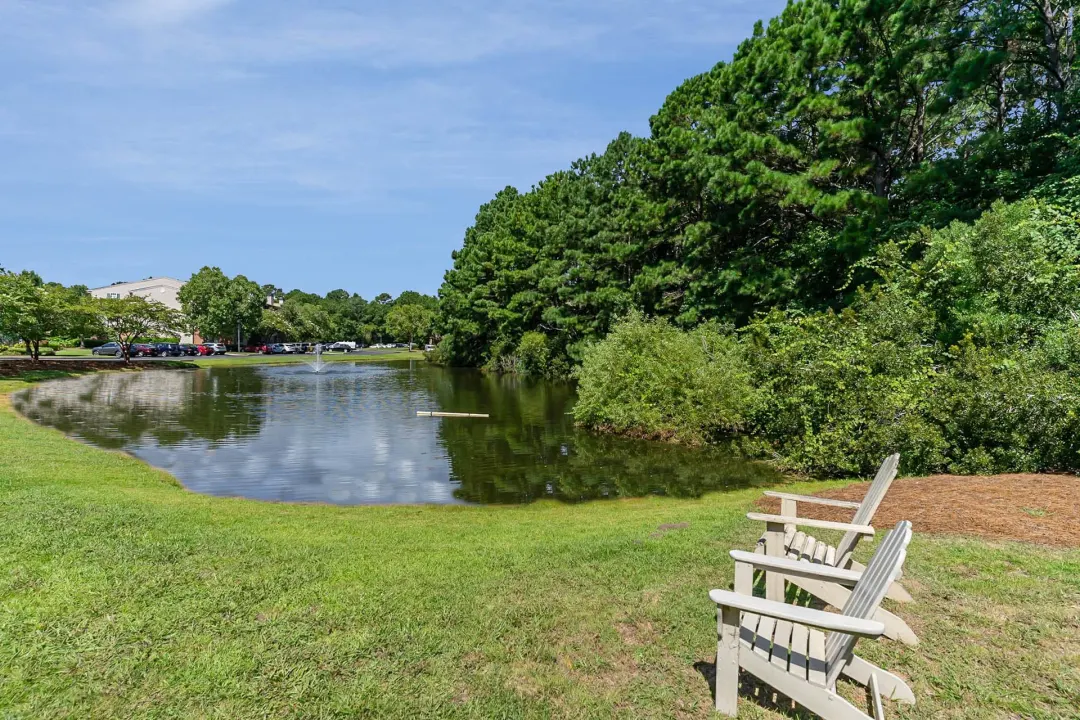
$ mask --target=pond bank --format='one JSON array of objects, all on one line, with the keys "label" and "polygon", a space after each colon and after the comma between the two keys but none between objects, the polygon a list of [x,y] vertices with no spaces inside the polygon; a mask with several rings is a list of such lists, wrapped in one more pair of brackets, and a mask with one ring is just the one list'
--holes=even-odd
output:
[{"label": "pond bank", "polygon": [[133,359],[130,364],[125,364],[122,360],[81,358],[77,359],[63,359],[41,358],[37,363],[28,358],[6,357],[0,359],[0,378],[17,378],[29,373],[36,379],[46,379],[50,377],[61,377],[65,375],[106,370],[114,371],[120,370],[167,369],[194,369],[198,365],[180,360],[141,360]]},{"label": "pond bank", "polygon": [[[450,717],[712,718],[709,686],[704,673],[715,651],[715,612],[706,591],[732,582],[729,548],[751,548],[760,528],[745,519],[760,491],[717,492],[695,500],[650,498],[573,505],[545,502],[523,507],[342,507],[284,505],[208,497],[184,491],[162,473],[131,457],[86,446],[19,417],[0,405],[0,682],[0,706],[17,716],[127,717],[144,715],[246,717],[374,716],[391,718]],[[1080,551],[917,534],[904,573],[917,602],[899,610],[924,640],[916,649],[889,643],[860,643],[861,654],[909,678],[920,703],[903,711],[904,718],[1069,717],[1080,699]],[[740,718],[778,720],[791,715],[743,695]],[[840,485],[803,483],[790,489],[806,493]],[[0,380],[0,394],[22,389],[26,383]]]}]

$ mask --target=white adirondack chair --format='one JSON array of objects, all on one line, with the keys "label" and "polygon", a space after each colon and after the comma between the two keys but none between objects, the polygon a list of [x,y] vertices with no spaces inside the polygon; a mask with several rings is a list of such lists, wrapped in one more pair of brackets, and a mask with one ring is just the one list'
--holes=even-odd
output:
[{"label": "white adirondack chair", "polygon": [[[827,720],[883,720],[882,696],[913,704],[916,698],[903,680],[854,655],[853,650],[858,637],[877,637],[884,633],[884,624],[871,618],[902,566],[912,534],[910,521],[901,521],[886,537],[863,572],[739,551],[731,553],[736,562],[735,591],[712,590],[709,597],[717,604],[718,624],[715,699],[716,711],[736,718],[740,668],[748,672],[802,706]],[[754,568],[776,570],[789,577],[808,577],[855,584],[841,614],[752,597]],[[836,693],[836,682],[842,674],[868,687],[875,713],[872,717]]]},{"label": "white adirondack chair", "polygon": [[[766,523],[766,530],[758,544],[758,551],[774,557],[784,557],[842,569],[861,570],[865,567],[852,559],[853,551],[862,537],[875,534],[870,524],[896,475],[900,455],[894,454],[885,459],[861,503],[770,491],[763,494],[781,500],[781,515],[749,513],[747,518]],[[787,580],[834,607],[843,607],[850,593],[843,584],[823,579],[788,576]],[[854,509],[855,513],[851,523],[840,523],[798,517],[798,502]],[[903,619],[880,607],[874,617],[886,626],[885,636],[913,646],[919,639]],[[784,600],[784,577],[779,573],[766,571],[766,599],[780,601]],[[840,531],[846,533],[835,547],[818,539],[799,528],[809,528]],[[910,594],[896,581],[889,586],[886,597],[899,602],[912,602]]]}]

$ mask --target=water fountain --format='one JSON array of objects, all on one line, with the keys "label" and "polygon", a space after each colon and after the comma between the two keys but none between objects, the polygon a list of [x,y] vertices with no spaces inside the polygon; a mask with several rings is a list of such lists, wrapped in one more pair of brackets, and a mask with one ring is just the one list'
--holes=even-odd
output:
[{"label": "water fountain", "polygon": [[326,368],[327,363],[322,360],[322,353],[323,347],[321,343],[315,345],[314,352],[315,358],[314,362],[307,363],[315,373],[320,373]]}]

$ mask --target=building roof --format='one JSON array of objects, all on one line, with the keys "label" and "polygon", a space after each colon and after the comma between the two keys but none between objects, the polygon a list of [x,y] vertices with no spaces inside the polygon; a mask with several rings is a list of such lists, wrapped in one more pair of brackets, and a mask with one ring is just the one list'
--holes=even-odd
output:
[{"label": "building roof", "polygon": [[186,282],[165,276],[158,276],[134,281],[118,282],[105,286],[93,288],[89,291],[104,290],[114,288],[123,288],[137,286],[150,287],[163,284],[172,285],[178,288],[183,286]]}]

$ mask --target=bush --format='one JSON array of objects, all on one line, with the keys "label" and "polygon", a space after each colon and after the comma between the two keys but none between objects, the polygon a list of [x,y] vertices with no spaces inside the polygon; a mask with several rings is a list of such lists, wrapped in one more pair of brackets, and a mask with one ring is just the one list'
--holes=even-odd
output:
[{"label": "bush", "polygon": [[582,364],[575,374],[579,382],[579,399],[574,409],[575,419],[584,425],[647,438],[666,439],[698,444],[742,429],[747,410],[754,398],[749,369],[737,339],[725,329],[711,323],[689,332],[681,331],[662,319],[646,319],[640,314],[632,314],[616,324],[606,339],[586,348]]},{"label": "bush", "polygon": [[941,465],[945,443],[938,427],[928,420],[925,405],[934,381],[933,353],[922,344],[933,320],[924,308],[878,292],[861,295],[856,307],[837,314],[830,312],[797,318],[778,312],[752,323],[743,333],[759,393],[751,412],[750,436],[741,443],[750,455],[771,458],[787,469],[833,476],[871,472],[885,456],[902,448],[906,470]]},{"label": "bush", "polygon": [[[15,344],[6,346],[0,345],[0,356],[24,356],[29,357],[30,353],[26,349],[24,344]],[[46,345],[39,345],[39,357],[46,357],[55,356],[56,352],[53,348]]]},{"label": "bush", "polygon": [[[742,442],[748,453],[776,458],[782,465],[816,474],[841,475],[871,472],[884,455],[901,451],[903,471],[975,473],[1080,469],[1076,443],[1080,399],[1072,378],[1080,368],[1080,326],[1072,313],[1080,304],[1080,256],[1074,219],[1049,206],[1027,201],[997,206],[971,224],[956,223],[935,233],[919,233],[907,246],[884,246],[874,260],[883,279],[878,286],[860,293],[845,311],[800,317],[779,312],[755,321],[746,330],[756,381],[762,392],[752,414],[751,436]],[[913,263],[904,258],[912,253],[921,259]]]},{"label": "bush", "polygon": [[551,355],[548,345],[547,337],[543,333],[532,331],[524,333],[516,349],[518,371],[527,375],[542,377],[551,375]]},{"label": "bush", "polygon": [[1034,472],[1050,470],[1075,470],[1080,468],[1080,396],[1073,374],[1049,365],[1039,349],[980,347],[969,337],[960,344],[949,349],[950,361],[939,375],[929,402],[930,412],[948,442],[947,461],[935,469],[959,473]]},{"label": "bush", "polygon": [[744,430],[735,443],[748,455],[770,459],[783,467],[817,475],[838,476],[871,473],[888,453],[901,452],[904,473],[984,473],[1080,469],[1080,289],[1080,223],[1071,203],[1060,206],[1026,201],[992,208],[975,222],[917,234],[906,244],[886,244],[869,262],[882,277],[875,287],[859,290],[845,309],[808,314],[778,311],[754,319],[735,336],[709,325],[689,332],[635,315],[618,324],[607,339],[589,348],[578,374],[582,388],[574,416],[585,425],[623,433],[698,443],[728,432]]}]

